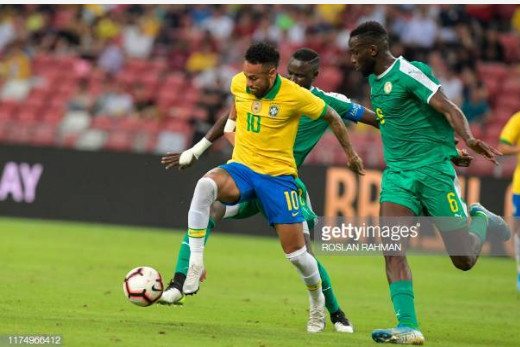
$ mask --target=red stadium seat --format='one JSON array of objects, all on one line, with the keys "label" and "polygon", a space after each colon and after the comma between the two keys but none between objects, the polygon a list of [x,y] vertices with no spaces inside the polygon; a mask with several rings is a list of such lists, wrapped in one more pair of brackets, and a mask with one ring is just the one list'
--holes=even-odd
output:
[{"label": "red stadium seat", "polygon": [[115,129],[118,124],[118,120],[109,116],[97,116],[92,119],[91,127],[96,129],[100,129],[105,130]]},{"label": "red stadium seat", "polygon": [[20,109],[17,114],[17,118],[19,122],[27,125],[31,125],[35,123],[38,119],[39,117],[39,113],[37,110],[31,109]]},{"label": "red stadium seat", "polygon": [[516,62],[520,61],[520,39],[517,35],[513,34],[500,34],[499,39],[502,44],[504,48],[507,63],[508,62]]},{"label": "red stadium seat", "polygon": [[57,136],[57,131],[55,126],[47,124],[38,124],[34,129],[33,136],[30,141],[31,144],[40,146],[51,146],[55,144]]},{"label": "red stadium seat", "polygon": [[109,133],[108,138],[104,146],[105,149],[111,150],[124,151],[128,151],[132,149],[133,141],[133,135],[126,131],[117,130]]},{"label": "red stadium seat", "polygon": [[33,135],[33,126],[31,125],[22,124],[18,123],[18,124],[12,126],[7,136],[7,141],[11,143],[21,144],[26,143],[28,143],[31,139]]}]

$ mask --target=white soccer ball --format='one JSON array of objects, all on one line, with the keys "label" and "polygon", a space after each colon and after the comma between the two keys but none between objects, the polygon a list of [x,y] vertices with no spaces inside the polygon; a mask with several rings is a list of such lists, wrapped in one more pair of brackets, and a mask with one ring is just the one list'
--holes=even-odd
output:
[{"label": "white soccer ball", "polygon": [[145,307],[151,305],[159,299],[163,291],[163,284],[161,276],[158,271],[150,267],[142,266],[131,270],[126,276],[124,280],[123,287],[124,292],[129,301],[139,306]]}]

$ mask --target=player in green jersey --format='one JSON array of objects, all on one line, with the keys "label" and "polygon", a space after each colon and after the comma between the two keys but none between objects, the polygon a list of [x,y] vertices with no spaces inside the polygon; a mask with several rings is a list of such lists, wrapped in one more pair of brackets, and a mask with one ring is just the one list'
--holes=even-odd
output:
[{"label": "player in green jersey", "polygon": [[[303,48],[295,52],[288,65],[288,78],[301,86],[310,90],[315,95],[322,99],[347,121],[360,121],[377,127],[379,123],[374,113],[351,101],[342,94],[325,92],[311,85],[319,73],[319,55],[312,50]],[[301,166],[304,160],[320,139],[328,127],[328,123],[322,119],[314,121],[306,117],[301,117],[294,147],[294,155],[297,167]],[[182,168],[190,166],[200,155],[201,148],[206,148],[224,133],[224,127],[227,117],[223,117],[213,126],[203,140],[192,148],[180,154],[172,153],[166,155],[163,159],[163,163],[168,169],[177,165]],[[181,246],[177,261],[174,278],[158,302],[162,304],[177,304],[183,299],[182,289],[188,267],[190,251],[187,240],[187,234]],[[340,332],[353,332],[353,328],[340,307],[334,293],[328,273],[318,260],[318,265],[327,307],[332,322],[336,330]],[[256,199],[233,206],[225,206],[218,202],[214,203],[211,209],[211,217],[206,236],[217,222],[224,218],[242,219],[250,217],[258,213],[263,213],[262,207]],[[299,178],[297,182],[300,193],[300,203],[306,222],[304,226],[304,233],[307,249],[312,253],[309,231],[313,226],[316,215],[312,210],[306,187]]]},{"label": "player in green jersey", "polygon": [[[510,230],[504,220],[478,204],[472,204],[469,208],[469,217],[465,204],[460,195],[460,186],[450,160],[457,154],[454,142],[454,132],[464,141],[469,148],[496,164],[495,156],[502,154],[487,144],[473,136],[464,115],[458,107],[446,97],[428,65],[418,62],[409,62],[402,57],[396,58],[389,52],[388,33],[378,22],[365,22],[352,31],[349,43],[352,64],[369,78],[372,106],[379,120],[386,165],[380,198],[380,217],[395,217],[412,218],[424,212],[433,217],[453,217],[437,225],[454,266],[464,271],[471,269],[476,263],[488,231],[495,233],[504,240],[510,239]],[[405,344],[422,344],[425,340],[419,329],[415,311],[411,272],[404,254],[394,255],[385,254],[386,272],[394,309],[399,323],[396,328],[373,330],[372,337],[375,341]]]}]

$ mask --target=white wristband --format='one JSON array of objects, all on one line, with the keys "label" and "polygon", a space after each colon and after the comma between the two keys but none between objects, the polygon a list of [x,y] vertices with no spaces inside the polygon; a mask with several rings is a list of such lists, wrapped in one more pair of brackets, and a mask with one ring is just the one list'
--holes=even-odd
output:
[{"label": "white wristband", "polygon": [[229,119],[228,119],[225,125],[224,132],[227,133],[234,132],[236,125],[236,121]]},{"label": "white wristband", "polygon": [[198,159],[210,146],[211,148],[212,143],[204,137],[197,143],[197,144],[192,147],[193,155]]}]

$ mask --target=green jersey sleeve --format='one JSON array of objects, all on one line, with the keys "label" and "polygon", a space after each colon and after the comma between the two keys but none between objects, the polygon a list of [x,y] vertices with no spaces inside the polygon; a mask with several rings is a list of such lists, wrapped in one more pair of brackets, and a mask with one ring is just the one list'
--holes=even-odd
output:
[{"label": "green jersey sleeve", "polygon": [[437,92],[440,87],[439,81],[435,78],[430,68],[425,64],[417,62],[411,63],[403,59],[400,62],[399,70],[402,76],[402,82],[407,90],[414,95],[421,101],[426,104],[428,104],[432,96]]}]

